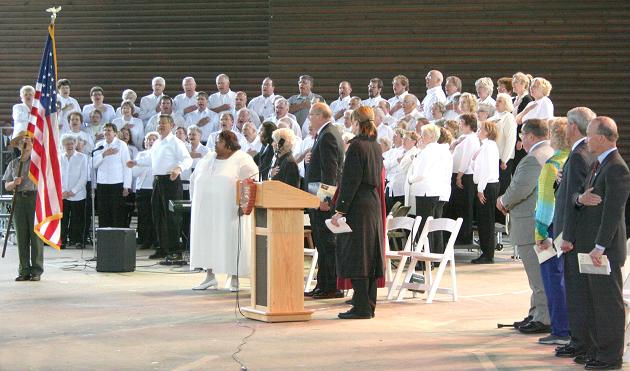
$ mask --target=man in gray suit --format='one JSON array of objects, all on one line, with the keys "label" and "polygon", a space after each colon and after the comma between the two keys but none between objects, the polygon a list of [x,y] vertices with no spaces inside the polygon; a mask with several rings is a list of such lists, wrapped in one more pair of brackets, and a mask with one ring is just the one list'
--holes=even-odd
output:
[{"label": "man in gray suit", "polygon": [[630,170],[616,148],[618,133],[616,123],[609,117],[599,116],[590,122],[587,129],[587,148],[596,158],[580,192],[576,192],[570,199],[570,205],[576,208],[575,222],[565,225],[561,250],[588,254],[595,266],[602,266],[602,256],[606,255],[610,265],[610,275],[587,275],[587,286],[578,288],[577,297],[582,311],[586,314],[584,322],[579,325],[586,327],[590,347],[588,353],[576,356],[574,362],[586,364],[586,369],[600,370],[621,369],[624,344],[625,314],[622,291],[623,283],[621,268],[625,264],[626,254],[625,205],[630,193]]},{"label": "man in gray suit", "polygon": [[507,191],[497,200],[497,208],[504,213],[510,212],[510,240],[513,245],[518,247],[518,252],[522,260],[532,292],[529,315],[518,328],[522,333],[544,333],[550,331],[550,320],[540,268],[537,255],[534,249],[535,241],[535,221],[534,217],[537,195],[537,188],[538,178],[545,162],[553,155],[554,151],[548,142],[549,128],[546,120],[532,119],[524,122],[520,136],[524,147],[528,154],[519,162]]},{"label": "man in gray suit", "polygon": [[[580,189],[589,173],[593,159],[587,147],[586,140],[586,132],[589,122],[596,117],[595,113],[587,107],[577,107],[568,111],[567,116],[568,123],[567,128],[567,136],[569,143],[572,143],[572,149],[562,171],[562,176],[556,194],[556,199],[553,223],[553,237],[559,237],[567,226],[575,222],[576,208],[571,204],[570,197]],[[588,334],[581,324],[586,321],[584,312],[577,298],[579,287],[587,286],[587,277],[579,273],[577,254],[574,250],[564,252],[564,274],[568,319],[571,336],[571,343],[556,350],[556,356],[573,358],[586,352]]]}]

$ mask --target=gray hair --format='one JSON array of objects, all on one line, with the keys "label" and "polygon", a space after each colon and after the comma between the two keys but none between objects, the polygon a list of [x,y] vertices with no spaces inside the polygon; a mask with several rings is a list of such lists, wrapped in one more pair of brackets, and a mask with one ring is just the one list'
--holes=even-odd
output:
[{"label": "gray hair", "polygon": [[488,104],[482,103],[483,104],[479,104],[478,111],[479,112],[487,112],[489,116],[493,116],[495,112],[495,107],[492,107],[494,106]]},{"label": "gray hair", "polygon": [[228,81],[228,82],[230,81],[229,76],[223,73],[217,76],[215,82],[216,80],[217,84],[220,79],[224,79]]},{"label": "gray hair", "polygon": [[154,137],[159,138],[160,136],[158,132],[156,131],[151,131],[147,133],[146,133],[144,137],[146,141],[150,136],[156,136]]},{"label": "gray hair", "polygon": [[592,120],[597,116],[590,108],[586,107],[575,107],[568,111],[567,116],[568,122],[577,126],[580,133],[585,136],[588,124]]},{"label": "gray hair", "polygon": [[23,97],[26,92],[30,92],[34,94],[35,92],[35,90],[33,86],[29,85],[24,85],[26,86],[22,86],[20,90],[20,97]]},{"label": "gray hair", "polygon": [[77,142],[77,138],[75,135],[69,134],[65,134],[61,136],[61,142],[62,144],[66,144],[67,142],[71,142],[74,144],[78,143]]},{"label": "gray hair", "polygon": [[392,141],[387,137],[381,137],[377,139],[377,142],[381,145],[383,145],[387,147],[387,148],[391,148],[392,146]]},{"label": "gray hair", "polygon": [[272,136],[273,141],[277,143],[282,139],[284,140],[283,150],[292,151],[296,140],[295,135],[292,129],[288,128],[281,128],[273,131]]},{"label": "gray hair", "polygon": [[187,134],[191,134],[191,133],[195,132],[201,135],[202,135],[202,131],[201,130],[198,126],[194,125],[192,125],[187,128]]},{"label": "gray hair", "polygon": [[437,125],[433,124],[426,124],[421,127],[421,132],[423,136],[426,134],[430,134],[433,138],[432,137],[432,142],[436,142],[439,140],[440,136],[440,129]]},{"label": "gray hair", "polygon": [[512,112],[514,109],[513,103],[511,98],[508,94],[504,93],[499,93],[496,100],[497,102],[501,100],[502,101],[503,101],[506,107],[506,111],[508,112]]},{"label": "gray hair", "polygon": [[493,91],[494,85],[493,80],[488,77],[483,77],[475,81],[475,86],[477,89],[481,87],[483,87],[487,89],[490,95],[491,95]]},{"label": "gray hair", "polygon": [[282,104],[284,104],[288,105],[289,103],[287,99],[282,97],[277,99],[276,99],[274,103],[274,106],[278,106]]},{"label": "gray hair", "polygon": [[166,83],[165,85],[165,79],[163,77],[157,76],[159,77],[154,77],[152,80],[152,86],[156,84],[154,83],[161,82],[165,87]]},{"label": "gray hair", "polygon": [[134,98],[133,100],[137,99],[137,94],[134,90],[130,89],[126,89],[122,92],[121,97],[124,100],[128,100],[125,97],[126,95],[131,94],[135,97]]}]

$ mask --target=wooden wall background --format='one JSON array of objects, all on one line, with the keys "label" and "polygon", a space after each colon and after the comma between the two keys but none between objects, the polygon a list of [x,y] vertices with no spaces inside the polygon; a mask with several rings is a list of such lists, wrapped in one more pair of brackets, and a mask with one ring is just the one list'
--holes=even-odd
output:
[{"label": "wooden wall background", "polygon": [[[260,81],[269,74],[275,80],[278,93],[287,96],[297,93],[297,76],[306,73],[316,77],[315,90],[329,101],[336,98],[338,81],[347,79],[352,83],[355,95],[365,97],[369,78],[377,76],[385,81],[383,96],[391,97],[391,78],[401,72],[411,79],[411,91],[421,98],[424,94],[424,75],[433,67],[448,75],[458,75],[463,79],[465,91],[474,91],[475,78],[489,75],[493,80],[520,71],[548,78],[554,84],[551,96],[559,116],[572,107],[585,104],[600,114],[612,116],[620,126],[622,154],[630,160],[630,127],[626,124],[630,119],[630,1],[571,1],[567,0],[516,2],[474,0],[462,1],[329,1],[281,0],[209,1],[183,0],[178,2],[159,0],[134,2],[73,0],[57,2],[64,8],[57,21],[57,39],[60,77],[72,79],[74,96],[83,104],[87,103],[90,86],[101,85],[106,89],[106,100],[115,106],[120,103],[120,91],[131,87],[141,96],[150,93],[150,79],[159,74],[167,79],[167,94],[179,94],[181,78],[195,75],[200,89],[215,92],[214,77],[222,71],[231,76],[233,90],[245,90],[251,97],[259,94]],[[0,8],[0,121],[10,121],[11,105],[19,101],[18,90],[21,85],[34,83],[46,32],[48,1],[36,0],[24,2],[4,0]]]}]

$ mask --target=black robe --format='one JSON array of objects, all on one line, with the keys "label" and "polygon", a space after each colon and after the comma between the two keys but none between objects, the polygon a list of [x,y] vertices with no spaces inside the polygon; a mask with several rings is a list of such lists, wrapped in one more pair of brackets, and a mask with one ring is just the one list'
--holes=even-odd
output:
[{"label": "black robe", "polygon": [[279,167],[278,173],[270,179],[283,182],[294,187],[299,188],[300,179],[299,170],[297,165],[290,151],[282,156],[276,159],[275,163],[273,164],[272,168]]},{"label": "black robe", "polygon": [[336,206],[336,210],[345,214],[348,225],[352,228],[352,232],[337,235],[337,273],[340,278],[360,278],[381,277],[383,273],[383,257],[382,253],[383,233],[383,226],[380,193],[381,191],[381,174],[383,165],[381,147],[376,141],[365,136],[357,136],[352,140],[347,152]]}]

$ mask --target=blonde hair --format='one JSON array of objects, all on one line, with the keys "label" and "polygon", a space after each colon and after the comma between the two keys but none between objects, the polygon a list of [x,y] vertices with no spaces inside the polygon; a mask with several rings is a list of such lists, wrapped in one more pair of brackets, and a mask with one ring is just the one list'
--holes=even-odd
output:
[{"label": "blonde hair", "polygon": [[549,96],[550,93],[552,89],[552,85],[549,81],[542,77],[535,77],[532,82],[532,87],[537,81],[540,85],[544,96]]},{"label": "blonde hair", "polygon": [[499,93],[496,100],[497,102],[502,101],[504,102],[506,109],[507,112],[512,112],[514,109],[513,103],[511,98],[508,94],[504,93]]},{"label": "blonde hair", "polygon": [[292,151],[295,144],[295,135],[292,129],[286,128],[281,128],[273,131],[272,136],[273,141],[277,143],[283,138],[285,142],[283,146],[283,150]]},{"label": "blonde hair", "polygon": [[487,89],[489,95],[492,95],[494,87],[493,80],[488,77],[483,77],[475,81],[475,85],[476,89],[483,88]]},{"label": "blonde hair", "polygon": [[565,150],[570,150],[570,144],[567,137],[567,133],[568,119],[565,117],[557,117],[557,118],[549,120],[550,132],[550,143],[554,149]]},{"label": "blonde hair", "polygon": [[525,89],[528,89],[530,85],[530,81],[529,77],[525,74],[521,72],[516,72],[512,77],[513,81],[515,80],[524,84]]},{"label": "blonde hair", "polygon": [[498,135],[498,127],[496,123],[493,121],[488,120],[480,122],[480,126],[486,131],[488,139],[495,141],[497,139]]},{"label": "blonde hair", "polygon": [[468,105],[468,111],[466,112],[461,112],[464,113],[476,113],[477,111],[477,101],[476,97],[469,93],[461,93],[459,102],[460,106],[465,103]]},{"label": "blonde hair", "polygon": [[427,124],[422,126],[421,131],[423,136],[427,135],[425,134],[430,134],[432,137],[432,142],[436,142],[439,140],[440,136],[440,129],[437,125],[433,124]]}]

